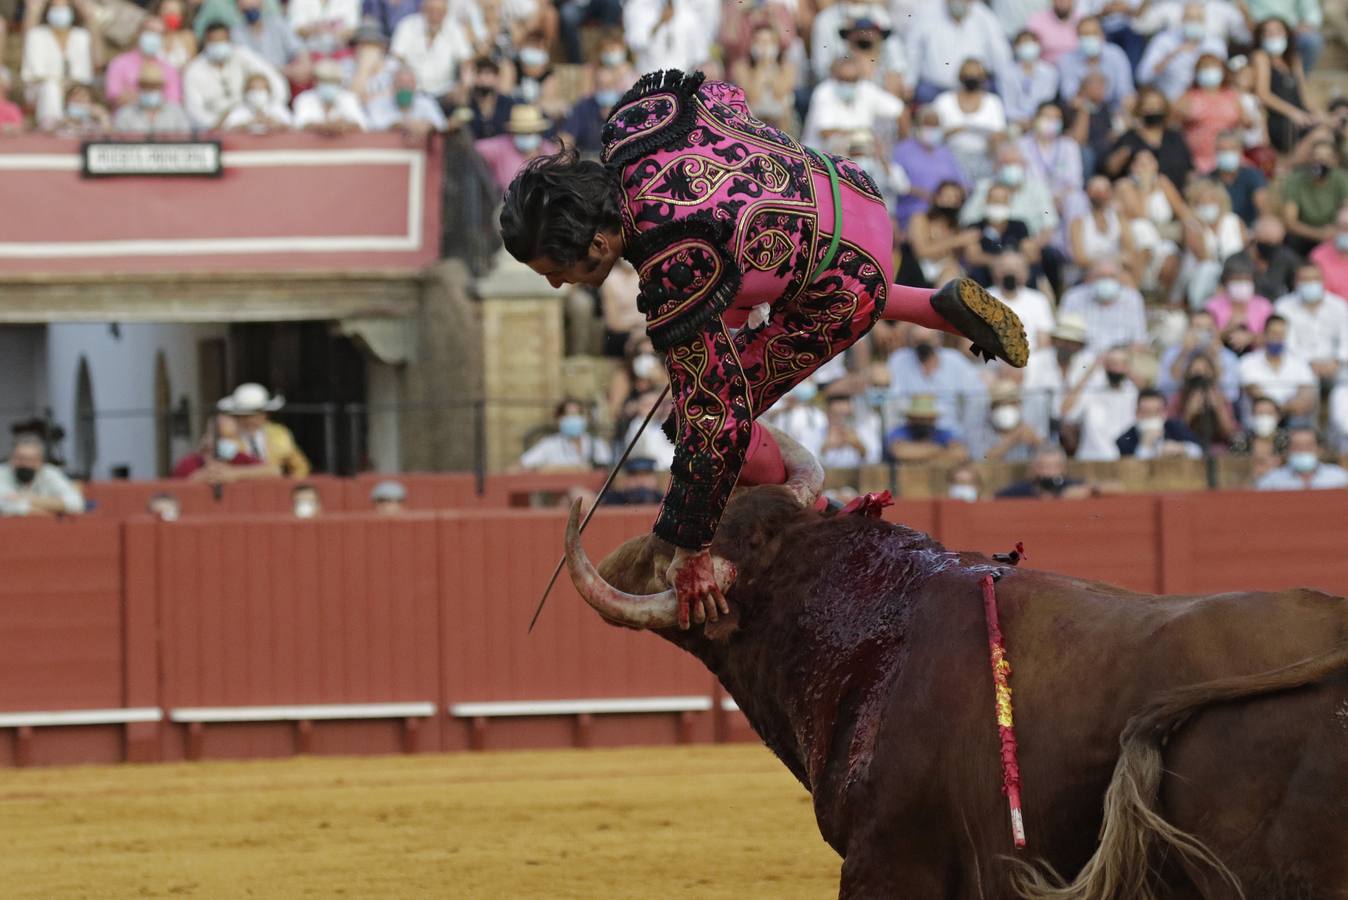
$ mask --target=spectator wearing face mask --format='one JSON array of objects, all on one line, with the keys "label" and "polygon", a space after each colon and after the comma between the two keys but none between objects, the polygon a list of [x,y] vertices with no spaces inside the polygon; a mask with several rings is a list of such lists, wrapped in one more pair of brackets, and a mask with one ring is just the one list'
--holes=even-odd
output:
[{"label": "spectator wearing face mask", "polygon": [[1313,414],[1318,394],[1318,381],[1308,362],[1287,348],[1287,321],[1277,314],[1268,317],[1264,330],[1262,347],[1247,354],[1240,361],[1241,385],[1251,400],[1267,396],[1276,402],[1285,415],[1293,417]]},{"label": "spectator wearing face mask", "polygon": [[811,379],[806,379],[788,392],[765,416],[767,422],[799,443],[817,458],[820,454],[828,427],[827,413],[815,402],[818,396],[818,385]]},{"label": "spectator wearing face mask", "polygon": [[920,106],[929,103],[943,92],[957,89],[961,70],[951,65],[952,61],[973,59],[994,72],[1004,71],[1013,64],[1009,41],[995,13],[985,5],[971,0],[928,0],[913,16],[906,37],[907,56],[916,82],[913,101]]},{"label": "spectator wearing face mask", "polygon": [[1348,470],[1334,464],[1323,462],[1321,456],[1323,451],[1317,430],[1304,427],[1291,430],[1285,464],[1263,476],[1256,484],[1256,489],[1288,491],[1348,488]]},{"label": "spectator wearing face mask", "polygon": [[1314,69],[1323,48],[1324,40],[1323,30],[1324,17],[1320,0],[1248,0],[1247,13],[1251,20],[1257,22],[1276,20],[1293,29],[1292,41],[1306,73]]},{"label": "spectator wearing face mask", "polygon": [[1129,168],[1129,177],[1116,183],[1117,206],[1132,235],[1136,255],[1131,273],[1142,290],[1157,293],[1167,301],[1171,300],[1181,264],[1178,242],[1183,236],[1183,223],[1191,214],[1175,183],[1160,172],[1156,157],[1149,149],[1143,148],[1134,153]]},{"label": "spectator wearing face mask", "polygon": [[862,79],[873,82],[895,96],[904,97],[911,96],[908,61],[902,42],[893,38],[888,16],[881,9],[878,14],[863,14],[849,21],[839,29],[839,36],[844,40],[843,53],[858,62]]},{"label": "spectator wearing face mask", "polygon": [[833,395],[826,400],[827,424],[819,455],[820,462],[826,469],[851,469],[880,462],[881,454],[879,435],[874,423],[867,417],[863,420],[858,418],[852,397],[845,395]]},{"label": "spectator wearing face mask", "polygon": [[1074,218],[1068,223],[1069,242],[1073,263],[1087,270],[1097,261],[1103,259],[1117,259],[1131,271],[1137,268],[1136,253],[1131,229],[1126,227],[1114,204],[1114,187],[1107,177],[1096,175],[1087,182],[1086,193],[1089,206],[1086,214]]},{"label": "spectator wearing face mask", "polygon": [[1169,457],[1201,458],[1203,452],[1199,437],[1183,422],[1177,418],[1167,416],[1165,397],[1155,389],[1144,389],[1137,394],[1135,421],[1133,425],[1116,439],[1119,457],[1147,460]]},{"label": "spectator wearing face mask", "polygon": [[885,438],[887,458],[902,464],[952,464],[967,459],[968,453],[953,431],[938,424],[940,414],[936,399],[930,395],[919,394],[911,397],[902,409],[904,423],[891,430]]},{"label": "spectator wearing face mask", "polygon": [[184,110],[179,104],[166,99],[164,77],[157,62],[149,61],[141,66],[137,92],[134,103],[122,106],[113,118],[112,129],[114,133],[146,135],[187,135],[191,130],[191,125]]},{"label": "spectator wearing face mask", "polygon": [[301,483],[294,486],[291,491],[292,507],[295,518],[302,519],[308,519],[317,518],[322,512],[321,496],[316,487],[310,484]]},{"label": "spectator wearing face mask", "polygon": [[614,368],[608,386],[608,401],[609,417],[615,424],[615,433],[619,437],[626,433],[630,424],[641,419],[649,410],[648,396],[659,394],[669,381],[663,359],[655,353],[650,340],[643,331],[629,333],[622,365]]},{"label": "spectator wearing face mask", "polygon": [[360,23],[361,11],[361,0],[288,0],[287,9],[288,24],[310,53],[318,57],[332,57],[347,46]]},{"label": "spectator wearing face mask", "polygon": [[527,450],[520,458],[517,468],[525,470],[586,470],[609,464],[611,460],[611,449],[607,443],[588,433],[588,422],[582,403],[573,399],[565,399],[555,409],[557,431],[544,437]]},{"label": "spectator wearing face mask", "polygon": [[156,7],[158,17],[163,23],[164,28],[163,49],[163,57],[180,73],[198,52],[197,36],[190,27],[185,27],[186,20],[183,0],[159,0]]},{"label": "spectator wearing face mask", "polygon": [[599,67],[595,72],[595,91],[582,98],[573,106],[561,130],[570,137],[570,142],[585,156],[597,159],[603,148],[602,133],[607,119],[623,95],[619,80],[621,69]]},{"label": "spectator wearing face mask", "polygon": [[279,10],[264,8],[262,0],[236,0],[241,19],[232,26],[230,33],[232,42],[238,47],[253,51],[292,83],[303,84],[310,79],[311,60],[307,50]]},{"label": "spectator wearing face mask", "polygon": [[627,0],[623,6],[623,27],[625,42],[635,57],[637,70],[642,73],[671,68],[692,71],[707,62],[711,56],[713,41],[718,31],[720,19],[720,4],[714,0]]},{"label": "spectator wearing face mask", "polygon": [[70,86],[65,95],[63,113],[55,120],[45,123],[44,127],[59,135],[70,137],[97,137],[105,135],[111,129],[111,119],[105,106],[99,102],[93,89],[87,85],[78,83]]},{"label": "spectator wearing face mask", "polygon": [[1286,452],[1288,441],[1288,429],[1282,426],[1282,415],[1277,403],[1270,397],[1259,397],[1252,402],[1250,415],[1246,418],[1246,427],[1235,434],[1230,443],[1230,452],[1235,455],[1254,455],[1259,450],[1279,457]]},{"label": "spectator wearing face mask", "polygon": [[1070,112],[1066,134],[1081,147],[1083,173],[1096,172],[1097,161],[1104,158],[1121,133],[1123,118],[1116,115],[1106,102],[1107,90],[1105,77],[1097,71],[1086,73],[1075,96],[1063,96]]},{"label": "spectator wearing face mask", "polygon": [[183,75],[184,106],[195,128],[216,129],[232,109],[244,98],[245,88],[250,76],[258,75],[268,80],[270,96],[283,102],[289,100],[289,86],[280,73],[252,50],[232,44],[229,27],[221,22],[206,26],[204,49],[185,69]]},{"label": "spectator wearing face mask", "polygon": [[1231,210],[1229,196],[1221,184],[1208,178],[1191,182],[1187,192],[1187,205],[1192,214],[1184,219],[1184,260],[1181,266],[1180,285],[1187,285],[1188,308],[1199,309],[1215,293],[1225,261],[1242,252],[1248,240],[1243,223]]},{"label": "spectator wearing face mask", "polygon": [[1035,350],[1048,347],[1055,324],[1053,305],[1046,295],[1030,284],[1030,268],[1024,256],[1017,251],[1006,251],[993,258],[991,268],[992,282],[991,293],[1014,311],[1023,323],[1032,355]]},{"label": "spectator wearing face mask", "polygon": [[814,146],[824,144],[830,137],[846,135],[860,129],[875,130],[881,133],[893,134],[905,108],[904,102],[871,82],[861,80],[859,67],[855,60],[841,58],[833,64],[831,77],[817,86],[812,93],[804,128],[804,143]]},{"label": "spectator wearing face mask", "polygon": [[85,512],[85,502],[78,488],[56,467],[47,463],[45,457],[46,448],[41,438],[32,434],[21,434],[16,437],[8,462],[0,466],[0,516],[38,516],[77,515]]},{"label": "spectator wearing face mask", "polygon": [[980,458],[995,462],[1017,463],[1030,461],[1045,437],[1027,420],[1020,391],[1014,383],[1007,381],[997,381],[989,390],[987,415],[971,442],[971,450],[975,458]]},{"label": "spectator wearing face mask", "polygon": [[94,82],[93,39],[70,0],[51,0],[46,4],[44,20],[27,28],[24,35],[20,81],[25,85],[28,103],[34,107],[37,120],[42,125],[58,120],[62,112],[62,100],[72,84],[90,85]]},{"label": "spectator wearing face mask", "polygon": [[1060,301],[1059,316],[1070,313],[1080,316],[1085,323],[1089,350],[1099,354],[1113,346],[1145,347],[1148,339],[1144,305],[1141,294],[1133,287],[1122,282],[1118,265],[1112,259],[1098,259],[1091,267],[1086,281],[1068,290]]},{"label": "spectator wearing face mask", "polygon": [[433,98],[417,89],[415,73],[408,69],[400,69],[394,78],[393,92],[374,99],[367,107],[366,116],[370,130],[377,131],[397,130],[413,140],[419,140],[432,132],[444,131],[447,127],[443,112]]},{"label": "spectator wearing face mask", "polygon": [[366,17],[354,32],[351,42],[354,53],[341,62],[346,83],[367,105],[377,98],[391,93],[393,76],[403,65],[388,53],[389,39],[381,30],[376,20]]},{"label": "spectator wearing face mask", "polygon": [[1339,210],[1348,203],[1348,172],[1339,166],[1338,153],[1331,140],[1316,140],[1310,147],[1310,162],[1287,175],[1282,184],[1280,192],[1283,200],[1282,216],[1288,232],[1288,244],[1296,253],[1307,254],[1319,244],[1333,238],[1336,229],[1335,220]]},{"label": "spectator wearing face mask", "polygon": [[[747,52],[743,57],[734,60],[730,68],[731,80],[744,88],[750,108],[759,119],[791,133],[799,132],[795,108],[795,89],[799,74],[796,64],[786,56],[788,44],[784,34],[767,21],[761,21],[753,30]],[[782,10],[781,6],[773,4],[768,8]]]},{"label": "spectator wearing face mask", "polygon": [[1075,313],[1062,313],[1050,334],[1048,350],[1031,351],[1022,385],[1026,415],[1032,421],[1048,424],[1050,434],[1056,434],[1062,417],[1062,403],[1066,395],[1083,382],[1094,370],[1094,356],[1086,348],[1087,338],[1085,320]]},{"label": "spectator wearing face mask", "polygon": [[597,83],[597,73],[599,69],[610,69],[618,86],[624,93],[636,83],[638,75],[632,64],[629,51],[620,34],[610,33],[599,42],[591,68],[594,74],[591,79],[591,83]]},{"label": "spectator wearing face mask", "polygon": [[1241,134],[1233,129],[1217,134],[1214,147],[1214,168],[1212,175],[1226,190],[1229,196],[1232,209],[1247,226],[1253,225],[1260,212],[1264,209],[1267,198],[1267,179],[1259,169],[1246,163],[1243,157],[1243,146]]},{"label": "spectator wearing face mask", "polygon": [[[1248,45],[1251,38],[1249,27],[1241,10],[1227,0],[1206,0],[1202,5],[1204,34],[1214,36],[1227,45]],[[1134,29],[1144,35],[1154,35],[1167,29],[1181,27],[1187,4],[1181,0],[1162,0],[1158,2],[1146,4],[1134,22]]]},{"label": "spectator wearing face mask", "polygon": [[1188,362],[1179,391],[1175,394],[1167,410],[1168,416],[1177,419],[1197,436],[1200,448],[1224,450],[1240,429],[1233,407],[1216,375],[1217,371],[1210,357],[1200,352],[1187,355]]},{"label": "spectator wearing face mask", "polygon": [[1261,215],[1256,219],[1252,232],[1252,241],[1247,247],[1244,255],[1253,267],[1256,294],[1267,297],[1279,297],[1292,289],[1296,271],[1302,263],[1301,257],[1285,245],[1286,230],[1281,220],[1273,215]]},{"label": "spectator wearing face mask", "polygon": [[1192,155],[1196,169],[1202,173],[1212,173],[1217,167],[1217,143],[1220,135],[1230,133],[1236,136],[1235,146],[1227,148],[1235,150],[1237,167],[1232,171],[1233,179],[1239,171],[1240,149],[1237,129],[1255,124],[1247,115],[1241,104],[1239,94],[1227,81],[1227,70],[1223,60],[1212,54],[1204,54],[1198,60],[1192,85],[1179,99],[1174,108],[1175,119],[1182,126],[1184,138]]},{"label": "spectator wearing face mask", "polygon": [[147,502],[146,512],[160,522],[174,522],[179,520],[181,516],[181,508],[178,500],[173,494],[160,492],[151,496]]},{"label": "spectator wearing face mask", "polygon": [[1196,356],[1204,356],[1216,372],[1215,379],[1224,397],[1231,401],[1238,400],[1240,389],[1239,367],[1240,358],[1222,343],[1220,332],[1211,313],[1202,309],[1191,312],[1189,324],[1181,340],[1163,350],[1158,365],[1157,386],[1164,394],[1173,395],[1183,387],[1188,369]]},{"label": "spectator wearing face mask", "polygon": [[1273,311],[1271,301],[1255,292],[1252,266],[1244,256],[1235,256],[1227,260],[1222,271],[1222,289],[1203,306],[1212,316],[1223,336],[1224,342],[1239,354],[1249,348],[1232,334],[1238,329],[1244,329],[1250,334],[1257,334],[1263,331],[1267,320]]},{"label": "spectator wearing face mask", "polygon": [[248,77],[242,99],[229,110],[220,126],[222,130],[261,134],[290,130],[293,126],[293,118],[285,103],[271,94],[271,84],[265,76],[256,74]]},{"label": "spectator wearing face mask", "polygon": [[1327,393],[1345,369],[1348,358],[1348,305],[1343,298],[1327,291],[1319,267],[1312,262],[1298,269],[1294,291],[1278,300],[1274,306],[1275,311],[1288,322],[1287,345],[1290,353],[1307,361],[1322,385],[1322,392]]},{"label": "spectator wearing face mask", "polygon": [[524,39],[517,53],[515,62],[516,82],[512,97],[517,103],[530,104],[540,109],[544,115],[554,120],[562,119],[568,114],[569,104],[561,92],[559,80],[555,75],[546,36],[539,32],[531,32]]},{"label": "spectator wearing face mask", "polygon": [[[1022,221],[1042,251],[1049,250],[1048,242],[1060,223],[1050,186],[1037,171],[1027,167],[1024,154],[1016,143],[1004,143],[997,149],[995,172],[977,183],[973,193],[962,209],[960,219],[963,224],[972,224],[986,218],[987,197],[994,185],[1004,186],[1010,193],[1009,203],[1011,218]],[[1053,264],[1045,259],[1044,264],[1050,268]]]},{"label": "spectator wearing face mask", "polygon": [[1038,38],[1042,47],[1041,56],[1045,62],[1056,67],[1061,59],[1077,48],[1079,16],[1076,0],[1052,0],[1047,7],[1042,7],[1028,17],[1026,28]]},{"label": "spectator wearing face mask", "polygon": [[496,61],[488,57],[479,57],[474,61],[469,72],[468,92],[467,101],[458,114],[464,118],[474,139],[478,140],[494,137],[504,133],[512,110],[515,105],[515,100],[500,93],[500,67]]},{"label": "spectator wearing face mask", "polygon": [[672,468],[675,450],[673,444],[662,428],[653,424],[643,429],[642,424],[648,412],[655,406],[652,422],[657,423],[667,420],[672,413],[673,403],[667,394],[662,401],[658,391],[652,390],[636,397],[633,403],[629,405],[632,415],[625,429],[618,430],[618,446],[625,447],[631,446],[631,457],[652,459],[658,471],[667,472]]},{"label": "spectator wearing face mask", "polygon": [[1340,297],[1348,297],[1348,205],[1336,211],[1333,235],[1311,251],[1309,259],[1318,266],[1322,274],[1327,291]]},{"label": "spectator wearing face mask", "polygon": [[152,62],[158,66],[162,81],[162,95],[165,103],[180,104],[182,99],[181,73],[168,59],[164,51],[164,39],[165,25],[158,16],[150,15],[143,20],[136,47],[118,55],[109,62],[105,73],[104,86],[105,95],[111,104],[119,107],[134,101],[139,85],[143,66]]},{"label": "spectator wearing face mask", "polygon": [[1103,165],[1103,172],[1113,178],[1118,178],[1131,170],[1136,156],[1145,151],[1153,156],[1160,173],[1174,185],[1185,184],[1193,167],[1193,160],[1182,133],[1169,125],[1170,109],[1165,96],[1153,88],[1147,87],[1138,92],[1134,113],[1134,125],[1121,136],[1106,156]]},{"label": "spectator wearing face mask", "polygon": [[1181,22],[1174,26],[1168,27],[1151,38],[1141,58],[1137,72],[1137,80],[1159,90],[1173,103],[1195,82],[1199,60],[1205,55],[1219,62],[1216,66],[1208,65],[1209,72],[1224,74],[1221,65],[1227,54],[1225,43],[1219,36],[1206,32],[1204,8],[1203,3],[1190,1],[1184,4]]},{"label": "spectator wearing face mask", "polygon": [[872,179],[878,188],[887,208],[893,209],[899,195],[906,192],[910,186],[907,176],[901,167],[893,165],[881,155],[874,132],[867,130],[857,130],[848,135],[845,141],[838,142],[844,156],[852,161]]},{"label": "spectator wearing face mask", "polygon": [[216,414],[209,419],[195,451],[179,460],[172,469],[172,477],[216,484],[224,483],[250,477],[273,477],[276,471],[263,465],[261,460],[249,452],[241,435],[237,421],[234,417],[226,414]]},{"label": "spectator wearing face mask", "polygon": [[1254,82],[1253,92],[1262,105],[1266,114],[1269,140],[1275,151],[1284,154],[1291,152],[1299,136],[1316,123],[1317,115],[1307,101],[1305,72],[1300,54],[1294,42],[1290,41],[1286,24],[1278,18],[1261,20],[1255,31],[1256,46],[1250,55]]},{"label": "spectator wearing face mask", "polygon": [[[969,275],[984,286],[991,286],[993,282],[992,264],[1005,253],[1016,253],[1028,260],[1037,268],[1040,254],[1039,245],[1030,237],[1028,228],[1023,221],[1013,218],[1010,202],[1012,192],[1005,185],[995,184],[988,189],[984,209],[984,219],[974,224],[980,231],[980,242],[967,250],[965,260]],[[1027,277],[1032,281],[1037,281],[1040,273],[1032,270]]]},{"label": "spectator wearing face mask", "polygon": [[1131,377],[1131,352],[1126,346],[1115,346],[1097,358],[1093,372],[1063,399],[1063,444],[1075,449],[1075,458],[1085,461],[1111,461],[1119,458],[1118,438],[1135,424],[1138,390]]},{"label": "spectator wearing face mask", "polygon": [[1098,488],[1081,480],[1068,477],[1066,473],[1067,456],[1061,447],[1051,443],[1045,443],[1038,448],[1032,463],[1031,478],[1012,484],[995,494],[998,499],[1082,499],[1093,496],[1099,492]]},{"label": "spectator wearing face mask", "polygon": [[965,461],[950,468],[947,473],[947,499],[964,502],[975,502],[979,500],[983,491],[982,479],[976,466],[971,462]]},{"label": "spectator wearing face mask", "polygon": [[904,262],[916,261],[916,273],[902,273],[899,278],[905,282],[919,281],[930,287],[961,275],[963,255],[982,239],[978,228],[960,225],[961,211],[965,204],[964,188],[957,181],[944,181],[932,192],[932,201],[925,211],[919,212],[911,217],[908,229],[910,253],[904,253]]},{"label": "spectator wearing face mask", "polygon": [[239,439],[248,452],[271,470],[270,475],[301,479],[307,477],[311,469],[311,463],[296,442],[290,429],[281,423],[270,420],[271,414],[281,409],[285,402],[283,397],[270,395],[266,388],[257,383],[245,383],[240,385],[228,396],[217,401],[217,410],[233,417],[238,425]]},{"label": "spectator wearing face mask", "polygon": [[1022,31],[1013,38],[1014,63],[1006,70],[996,73],[998,90],[1003,101],[1008,121],[1028,131],[1043,104],[1055,102],[1058,95],[1059,81],[1057,69],[1043,59],[1040,39],[1031,31]]},{"label": "spectator wearing face mask", "polygon": [[334,60],[321,60],[314,69],[316,81],[315,87],[296,96],[294,104],[295,125],[297,129],[332,136],[368,130],[369,126],[363,108],[355,93],[343,87],[341,67]]},{"label": "spectator wearing face mask", "polygon": [[906,229],[914,214],[927,212],[938,186],[946,182],[953,182],[966,192],[969,185],[953,153],[946,147],[938,113],[928,105],[918,111],[916,125],[910,136],[895,146],[891,161],[906,173],[909,183],[909,190],[898,197],[895,207],[896,215],[901,228]]},{"label": "spectator wearing face mask", "polygon": [[555,142],[544,139],[544,134],[551,126],[537,108],[523,104],[515,104],[512,108],[505,134],[475,142],[476,149],[486,163],[502,194],[510,183],[517,171],[530,160],[542,155],[549,155],[557,152],[559,148]]},{"label": "spectator wearing face mask", "polygon": [[399,516],[405,511],[406,495],[406,488],[400,482],[393,480],[385,480],[379,482],[373,489],[370,497],[372,510],[376,515],[385,516]]},{"label": "spectator wearing face mask", "polygon": [[959,88],[941,93],[931,103],[938,113],[947,144],[955,155],[969,180],[975,181],[993,174],[992,147],[1008,127],[1005,112],[1001,99],[987,90],[987,71],[978,59],[965,58],[959,68]]},{"label": "spectator wearing face mask", "polygon": [[418,84],[435,98],[445,98],[457,85],[459,67],[473,56],[473,48],[468,34],[459,21],[448,17],[448,0],[423,0],[420,11],[403,17],[391,35],[390,53],[416,72]]},{"label": "spectator wearing face mask", "polygon": [[1062,97],[1073,97],[1077,95],[1086,76],[1091,73],[1099,73],[1105,80],[1105,105],[1116,114],[1132,99],[1134,92],[1132,69],[1126,54],[1118,47],[1105,41],[1104,31],[1098,18],[1088,17],[1080,20],[1077,27],[1078,39],[1075,49],[1061,58],[1058,63]]},{"label": "spectator wearing face mask", "polygon": [[[721,61],[732,74],[731,80],[747,89],[747,85],[732,76],[737,67],[752,58],[752,48],[761,29],[772,33],[774,43],[783,49],[800,46],[795,7],[781,2],[764,2],[748,4],[722,3],[720,32],[716,40],[721,52]],[[832,48],[817,47],[816,52],[820,55]],[[831,58],[823,64],[822,72],[826,74]],[[759,110],[750,101],[756,115]]]},{"label": "spectator wearing face mask", "polygon": [[1049,101],[1039,105],[1034,112],[1030,132],[1020,139],[1018,147],[1027,167],[1027,174],[1042,180],[1049,188],[1060,216],[1072,199],[1081,195],[1084,171],[1081,148],[1075,139],[1063,135],[1064,115],[1056,102]]},{"label": "spectator wearing face mask", "polygon": [[981,414],[986,388],[975,365],[960,351],[942,345],[942,333],[915,325],[910,332],[910,347],[895,350],[887,361],[892,397],[899,402],[905,402],[920,395],[932,399],[939,416],[938,425],[953,432],[960,432],[964,422]]}]

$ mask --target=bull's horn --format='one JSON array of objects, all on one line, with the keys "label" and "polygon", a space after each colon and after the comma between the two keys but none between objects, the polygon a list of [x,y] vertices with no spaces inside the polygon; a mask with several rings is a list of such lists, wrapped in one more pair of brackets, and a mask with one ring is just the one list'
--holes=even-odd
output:
[{"label": "bull's horn", "polygon": [[760,426],[767,430],[776,440],[787,474],[785,485],[797,498],[803,507],[809,508],[813,506],[823,488],[824,478],[824,470],[816,457],[802,445],[778,429],[761,422]]},{"label": "bull's horn", "polygon": [[565,536],[565,557],[573,583],[583,599],[603,617],[615,623],[638,629],[674,629],[677,624],[677,597],[673,588],[651,595],[633,595],[620,591],[606,582],[584,552],[580,537],[581,500],[577,499],[571,508]]}]

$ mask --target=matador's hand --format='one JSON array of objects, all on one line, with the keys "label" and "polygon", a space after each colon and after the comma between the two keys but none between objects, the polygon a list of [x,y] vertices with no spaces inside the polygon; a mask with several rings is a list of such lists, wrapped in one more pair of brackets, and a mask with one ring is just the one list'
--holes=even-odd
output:
[{"label": "matador's hand", "polygon": [[734,568],[724,560],[714,560],[708,550],[692,551],[678,548],[666,573],[666,581],[676,589],[678,601],[678,622],[681,629],[687,630],[692,622],[716,621],[721,613],[729,614],[729,607],[721,587],[716,576],[720,573],[727,586],[734,575]]}]

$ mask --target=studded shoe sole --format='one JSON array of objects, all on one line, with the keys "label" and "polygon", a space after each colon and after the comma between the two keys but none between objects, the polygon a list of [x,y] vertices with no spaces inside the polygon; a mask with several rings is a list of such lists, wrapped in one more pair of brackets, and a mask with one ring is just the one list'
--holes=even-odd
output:
[{"label": "studded shoe sole", "polygon": [[933,308],[963,335],[973,342],[975,351],[982,354],[986,359],[999,358],[1017,368],[1023,368],[1028,362],[1029,347],[1024,327],[1016,313],[970,278],[959,278],[946,283],[930,299]]}]

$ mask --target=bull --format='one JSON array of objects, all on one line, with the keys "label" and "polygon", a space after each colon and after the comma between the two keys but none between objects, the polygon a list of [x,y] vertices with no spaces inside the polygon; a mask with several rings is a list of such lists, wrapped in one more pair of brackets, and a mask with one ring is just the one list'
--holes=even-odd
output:
[{"label": "bull", "polygon": [[[1041,571],[999,566],[988,557],[948,550],[923,533],[871,517],[827,515],[802,506],[800,493],[781,487],[752,487],[732,498],[712,549],[722,560],[730,613],[686,631],[676,627],[676,597],[663,583],[672,548],[650,535],[629,540],[595,567],[581,549],[575,507],[567,529],[567,563],[580,595],[611,624],[650,630],[698,658],[724,685],[759,736],[810,793],[821,836],[841,857],[840,897],[1057,900],[1344,899],[1348,891],[1348,602],[1313,590],[1229,593],[1215,596],[1154,596]],[[1026,822],[1033,857],[1016,858],[1004,799],[979,581],[994,570],[1003,631],[1012,661]]]}]

